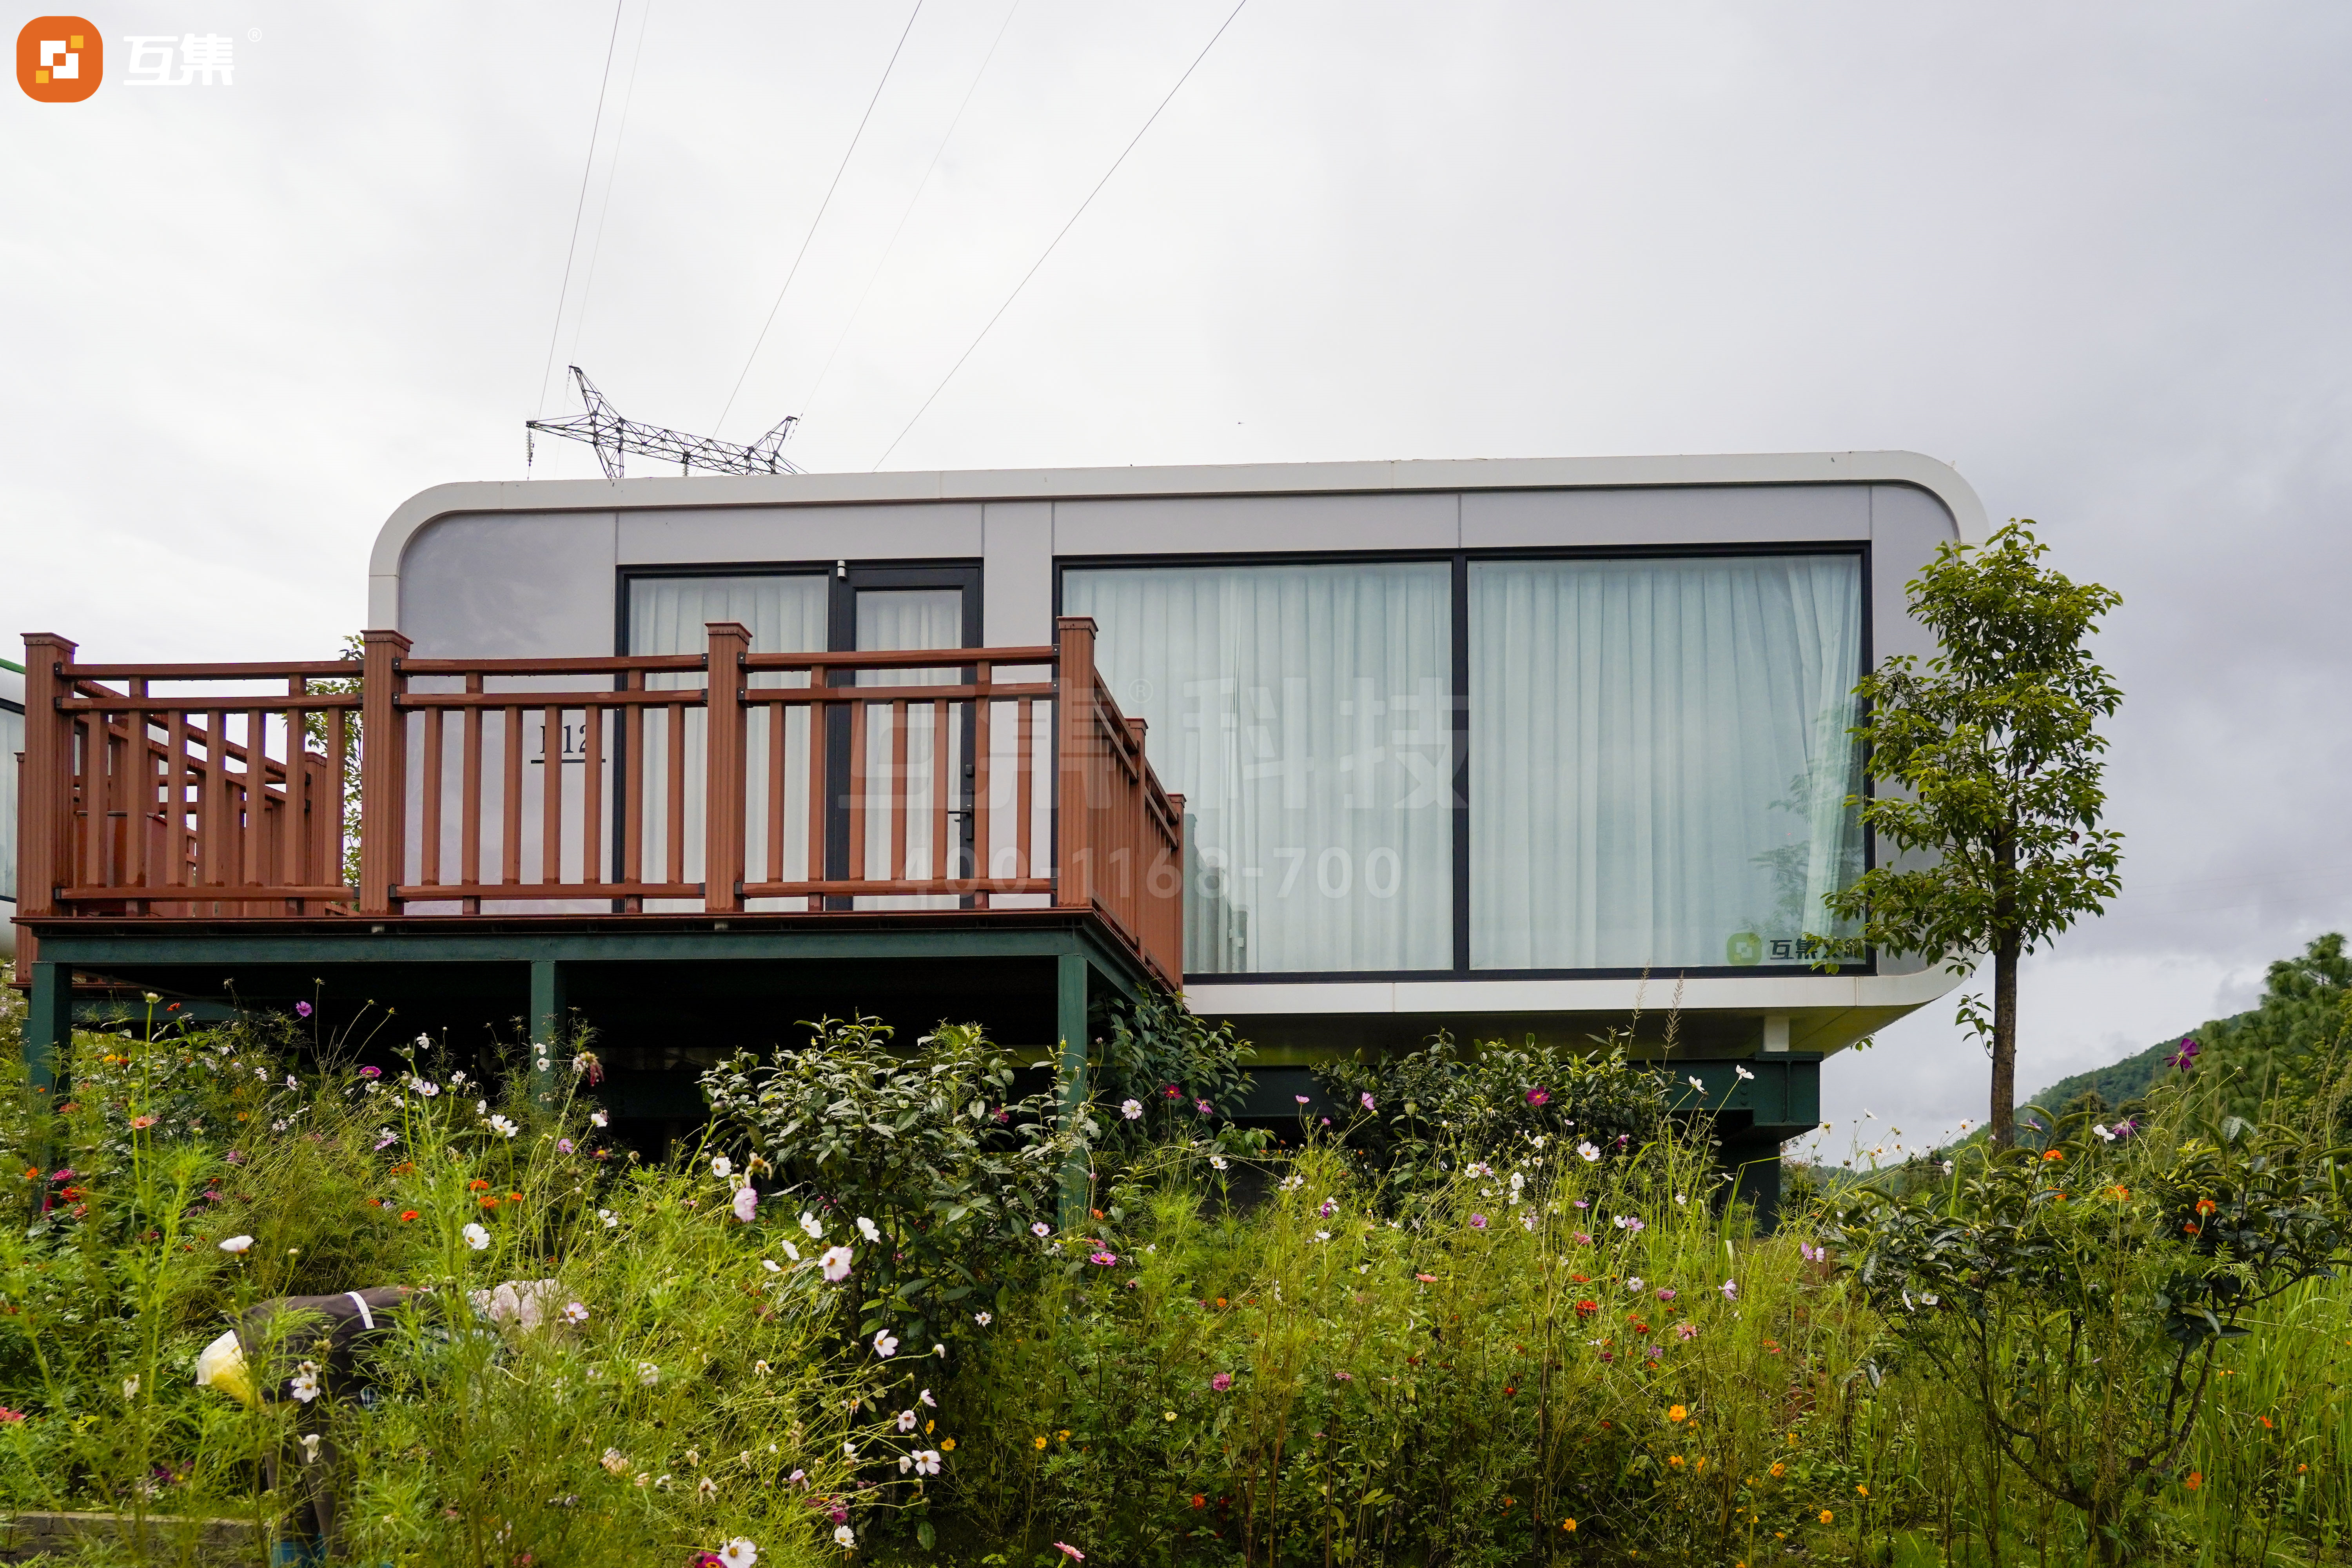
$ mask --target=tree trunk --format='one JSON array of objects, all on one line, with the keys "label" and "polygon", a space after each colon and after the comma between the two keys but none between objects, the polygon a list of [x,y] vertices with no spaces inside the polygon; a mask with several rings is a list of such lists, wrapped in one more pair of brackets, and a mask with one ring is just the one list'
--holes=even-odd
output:
[{"label": "tree trunk", "polygon": [[1990,1099],[1990,1141],[1996,1148],[2006,1149],[2014,1146],[2015,1068],[2019,945],[2013,939],[2001,944],[1995,952],[1994,1005]]},{"label": "tree trunk", "polygon": [[1990,1119],[1990,1140],[1996,1151],[2014,1147],[2015,1058],[2017,1006],[2017,971],[2020,949],[2015,922],[2015,881],[2016,850],[2014,837],[2004,837],[1997,847],[1997,864],[1992,925],[1994,937],[1994,1008]]}]

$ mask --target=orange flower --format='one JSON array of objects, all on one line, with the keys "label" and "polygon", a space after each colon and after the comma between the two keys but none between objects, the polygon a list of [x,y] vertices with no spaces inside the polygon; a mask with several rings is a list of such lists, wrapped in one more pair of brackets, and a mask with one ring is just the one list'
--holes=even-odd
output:
[{"label": "orange flower", "polygon": [[1866,1484],[1858,1484],[1856,1489],[1858,1495],[1866,1499],[1869,1495],[1869,1489]]},{"label": "orange flower", "polygon": [[1667,1414],[1668,1420],[1673,1423],[1680,1423],[1686,1419],[1688,1412],[1685,1406],[1678,1404],[1671,1406]]},{"label": "orange flower", "polygon": [[2274,1429],[2273,1422],[2268,1416],[2259,1416],[2258,1420],[2266,1430]]},{"label": "orange flower", "polygon": [[1773,1478],[1778,1479],[1785,1475],[1785,1465],[1780,1462],[1776,1462],[1769,1467],[1769,1474]]},{"label": "orange flower", "polygon": [[1832,1510],[1824,1509],[1820,1512],[1819,1521],[1822,1525],[1832,1523],[1834,1516]]},{"label": "orange flower", "polygon": [[2064,1155],[2060,1150],[2051,1149],[2043,1152],[2042,1158],[2045,1163],[2059,1163],[2063,1161]]},{"label": "orange flower", "polygon": [[2200,1489],[2202,1482],[2201,1472],[2192,1470],[2183,1483],[2186,1489],[2192,1491]]},{"label": "orange flower", "polygon": [[522,1194],[517,1192],[510,1193],[509,1201],[513,1202],[519,1202],[522,1201]]},{"label": "orange flower", "polygon": [[1193,1494],[1192,1498],[1191,1506],[1195,1509],[1205,1508],[1207,1500],[1203,1494]]},{"label": "orange flower", "polygon": [[420,1217],[419,1211],[411,1209],[401,1212],[400,1218],[403,1223],[412,1222]]},{"label": "orange flower", "polygon": [[1572,1532],[1577,1529],[1577,1521],[1572,1518],[1567,1518],[1562,1520],[1562,1528],[1564,1531]]},{"label": "orange flower", "polygon": [[485,1195],[478,1200],[481,1207],[488,1210],[493,1210],[499,1205],[499,1200],[493,1195]]},{"label": "orange flower", "polygon": [[1670,1456],[1668,1462],[1670,1467],[1676,1469],[1684,1468],[1685,1461],[1682,1456]]},{"label": "orange flower", "polygon": [[468,1182],[467,1190],[477,1192],[488,1190],[489,1184],[485,1179],[476,1179]]}]

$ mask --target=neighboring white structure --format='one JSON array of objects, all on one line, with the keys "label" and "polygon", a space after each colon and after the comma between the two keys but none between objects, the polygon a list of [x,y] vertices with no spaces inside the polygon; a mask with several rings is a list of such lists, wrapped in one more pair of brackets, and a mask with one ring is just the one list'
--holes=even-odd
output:
[{"label": "neighboring white structure", "polygon": [[1983,507],[1953,468],[1913,453],[646,479],[446,485],[414,497],[382,529],[371,562],[370,624],[407,633],[419,658],[698,651],[706,620],[740,619],[761,650],[1042,645],[1056,615],[1090,615],[1100,626],[1099,665],[1124,710],[1146,718],[1154,767],[1187,800],[1187,995],[1196,1012],[1235,1018],[1259,1042],[1302,1047],[1409,1041],[1434,1031],[1581,1036],[1597,1022],[1678,1008],[1683,1038],[1714,1055],[1838,1049],[1951,988],[1951,975],[1911,962],[1817,971],[1803,939],[1824,929],[1820,898],[1873,859],[1846,802],[1861,787],[1851,689],[1877,659],[1931,648],[1906,609],[1905,584],[1944,542],[1985,538]]}]

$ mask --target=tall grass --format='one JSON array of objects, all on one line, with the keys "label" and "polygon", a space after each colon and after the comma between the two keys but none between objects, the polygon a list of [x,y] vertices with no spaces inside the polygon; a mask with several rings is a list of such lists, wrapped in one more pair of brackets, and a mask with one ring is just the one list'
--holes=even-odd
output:
[{"label": "tall grass", "polygon": [[[1660,1563],[2075,1563],[2088,1555],[2073,1510],[2049,1506],[1990,1449],[1968,1394],[1911,1362],[1801,1211],[1767,1237],[1725,1194],[1704,1127],[1666,1124],[1606,1150],[1517,1130],[1505,1147],[1452,1151],[1435,1181],[1391,1182],[1360,1154],[1354,1129],[1302,1129],[1294,1152],[1253,1158],[1184,1128],[1099,1159],[1087,1224],[988,1258],[1000,1295],[938,1328],[945,1355],[888,1353],[858,1330],[877,1258],[832,1283],[814,1266],[824,1246],[875,1247],[823,1192],[768,1192],[736,1217],[751,1147],[696,1146],[646,1163],[604,1141],[587,1079],[552,1062],[561,1093],[532,1098],[532,1059],[450,1061],[427,1046],[376,1079],[290,1021],[141,1036],[79,1035],[69,1110],[0,1094],[0,1137],[16,1190],[0,1255],[0,1505],[243,1517],[274,1527],[296,1502],[302,1433],[324,1436],[348,1496],[349,1560],[419,1565],[685,1564],[741,1539],[767,1563],[1040,1564],[1232,1565]],[[2185,1483],[2166,1492],[2147,1560],[2204,1565],[2346,1562],[2352,1506],[2352,1287],[2318,1279],[2270,1304],[2254,1337],[2231,1345]],[[375,1363],[376,1396],[247,1408],[192,1384],[194,1353],[255,1300],[394,1283],[422,1287]],[[469,1297],[499,1280],[544,1278],[586,1321],[527,1331],[484,1319]],[[124,1549],[169,1562],[185,1542]]]}]

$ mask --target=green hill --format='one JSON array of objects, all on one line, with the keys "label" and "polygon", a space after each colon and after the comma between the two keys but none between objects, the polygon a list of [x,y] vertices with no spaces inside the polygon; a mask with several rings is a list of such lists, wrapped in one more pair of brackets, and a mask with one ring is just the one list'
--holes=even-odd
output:
[{"label": "green hill", "polygon": [[[2064,1079],[2020,1101],[2021,1105],[2031,1104],[2054,1113],[2088,1091],[2095,1091],[2107,1107],[2116,1107],[2142,1095],[2168,1068],[2168,1058],[2179,1049],[2181,1038],[2175,1036],[2115,1063]],[[2226,1022],[2232,1026],[2252,1016],[2243,1013]]]}]

